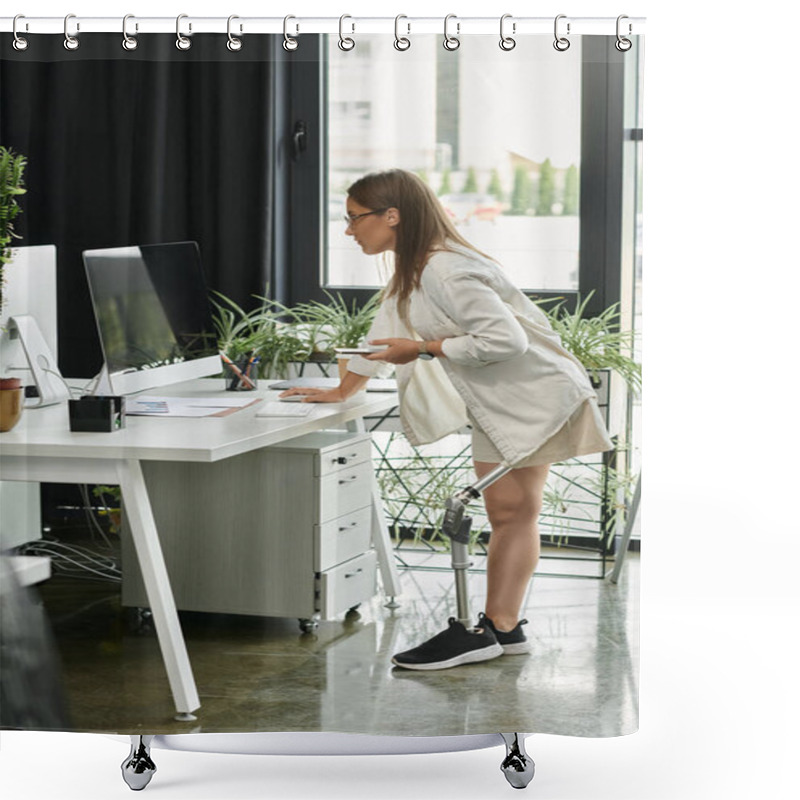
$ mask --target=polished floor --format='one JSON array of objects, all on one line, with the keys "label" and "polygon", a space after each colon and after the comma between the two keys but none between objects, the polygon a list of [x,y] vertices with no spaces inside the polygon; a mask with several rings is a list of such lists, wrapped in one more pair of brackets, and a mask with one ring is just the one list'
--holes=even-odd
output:
[{"label": "polished floor", "polygon": [[[403,570],[400,608],[388,609],[380,595],[343,619],[322,622],[316,632],[303,634],[295,620],[181,612],[180,616],[202,705],[194,722],[177,722],[157,642],[149,621],[120,606],[119,584],[55,577],[38,587],[55,634],[72,730],[127,733],[167,733],[265,731],[330,731],[394,735],[454,735],[513,730],[590,737],[620,736],[637,730],[639,556],[629,553],[619,584],[583,577],[535,577],[524,609],[532,653],[436,672],[412,672],[391,666],[391,655],[415,645],[442,629],[454,608],[453,581],[446,556],[411,553],[403,559],[429,569]],[[476,556],[470,582],[470,603],[475,613],[483,608],[483,556]],[[551,571],[550,562],[543,561],[542,572]]]}]

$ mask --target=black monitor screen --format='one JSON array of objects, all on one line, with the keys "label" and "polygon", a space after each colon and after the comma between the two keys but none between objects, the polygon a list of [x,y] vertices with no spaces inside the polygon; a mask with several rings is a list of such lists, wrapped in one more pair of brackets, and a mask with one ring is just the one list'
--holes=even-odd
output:
[{"label": "black monitor screen", "polygon": [[101,342],[107,367],[111,373],[165,366],[217,354],[216,336],[197,242],[174,243],[85,251],[83,255]]}]

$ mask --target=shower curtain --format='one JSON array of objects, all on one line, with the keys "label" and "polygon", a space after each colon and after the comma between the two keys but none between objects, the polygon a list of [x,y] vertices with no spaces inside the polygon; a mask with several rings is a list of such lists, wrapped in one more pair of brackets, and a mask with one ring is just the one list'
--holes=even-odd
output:
[{"label": "shower curtain", "polygon": [[[353,32],[345,19],[340,34],[298,33],[290,20],[284,35],[241,33],[192,33],[189,48],[177,47],[174,33],[140,34],[136,48],[122,48],[120,33],[81,33],[77,49],[66,48],[63,34],[28,35],[28,48],[18,50],[9,34],[0,41],[0,145],[27,157],[19,245],[56,244],[58,256],[60,367],[65,376],[91,378],[101,361],[80,253],[87,249],[191,240],[199,243],[209,287],[249,311],[264,294],[289,306],[326,299],[326,290],[361,304],[385,284],[378,260],[362,254],[345,234],[346,189],[368,172],[397,167],[413,172],[430,185],[462,236],[499,263],[511,280],[539,302],[596,318],[613,306],[624,331],[640,327],[641,231],[641,36],[626,51],[614,35],[514,37],[511,20],[504,34],[460,36],[453,19],[447,35],[412,32],[398,19],[394,35]],[[426,451],[411,449],[392,426],[374,429],[374,461],[388,488],[385,502],[402,577],[398,608],[388,608],[379,585],[371,601],[301,632],[293,619],[185,611],[181,617],[202,703],[191,726],[171,719],[169,690],[148,616],[121,605],[119,579],[110,572],[94,582],[60,569],[62,558],[53,556],[54,578],[39,587],[55,645],[41,656],[58,665],[65,710],[59,723],[36,711],[39,693],[23,717],[25,728],[130,733],[297,731],[409,736],[445,736],[514,730],[594,737],[624,735],[637,730],[638,701],[638,537],[635,530],[630,554],[618,547],[639,468],[639,394],[611,371],[596,376],[602,411],[617,446],[612,458],[597,455],[554,466],[542,528],[546,551],[523,604],[531,653],[426,674],[393,668],[390,657],[444,628],[455,601],[446,543],[426,536],[426,524],[403,515],[418,492],[409,476],[424,462],[446,477],[449,464],[469,464],[463,432]],[[80,499],[63,486],[43,486],[44,513],[56,536],[114,562],[125,534],[112,525],[109,547],[84,529],[109,523],[91,489]],[[478,611],[485,592],[485,559],[491,531],[484,529],[472,546],[471,604]],[[627,556],[620,581],[610,581],[612,567]],[[66,509],[87,506],[92,522]],[[180,556],[190,571],[195,553],[189,548]]]}]

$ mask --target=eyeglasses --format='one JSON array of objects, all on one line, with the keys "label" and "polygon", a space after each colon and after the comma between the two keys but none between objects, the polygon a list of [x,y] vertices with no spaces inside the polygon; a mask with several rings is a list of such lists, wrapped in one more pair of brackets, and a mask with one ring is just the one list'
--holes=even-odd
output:
[{"label": "eyeglasses", "polygon": [[343,221],[349,226],[353,225],[361,218],[372,215],[381,214],[388,210],[388,207],[370,211],[355,215],[347,214],[343,215]]}]

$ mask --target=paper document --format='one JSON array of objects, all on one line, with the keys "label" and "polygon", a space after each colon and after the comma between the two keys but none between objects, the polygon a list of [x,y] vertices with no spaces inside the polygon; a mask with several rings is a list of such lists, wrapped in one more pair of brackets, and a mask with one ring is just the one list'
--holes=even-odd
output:
[{"label": "paper document", "polygon": [[228,397],[182,397],[148,396],[142,395],[126,399],[126,415],[178,417],[194,417],[225,416],[259,401],[258,398],[234,396]]}]

